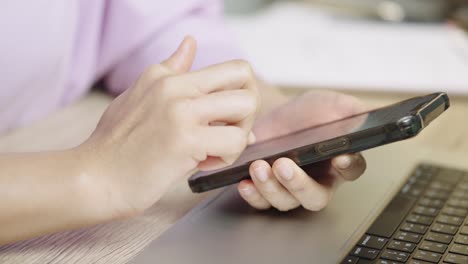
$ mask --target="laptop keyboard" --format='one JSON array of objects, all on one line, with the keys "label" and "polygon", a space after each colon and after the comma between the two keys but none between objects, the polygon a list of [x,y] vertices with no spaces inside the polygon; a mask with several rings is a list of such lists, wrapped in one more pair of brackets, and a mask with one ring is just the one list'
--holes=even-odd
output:
[{"label": "laptop keyboard", "polygon": [[377,218],[349,254],[341,263],[352,264],[398,264],[402,263],[421,264],[437,263],[468,264],[468,172],[426,164],[422,164],[416,168],[401,189]]}]

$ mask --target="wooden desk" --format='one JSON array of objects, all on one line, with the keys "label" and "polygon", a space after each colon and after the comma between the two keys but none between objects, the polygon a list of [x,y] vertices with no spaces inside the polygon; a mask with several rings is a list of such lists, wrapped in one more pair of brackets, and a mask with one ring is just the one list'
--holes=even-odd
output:
[{"label": "wooden desk", "polygon": [[[89,228],[46,236],[6,246],[0,247],[0,263],[107,263],[117,264],[126,263],[146,245],[157,237],[204,198],[207,194],[199,195],[191,194],[185,181],[181,181],[159,202],[147,211],[144,215],[130,220],[105,224]],[[110,101],[109,97],[93,92],[90,96],[36,124],[18,130],[13,133],[0,137],[0,152],[15,151],[34,151],[65,148],[79,144],[91,133],[102,112]],[[468,98],[452,98],[452,107],[444,116],[419,136],[408,143],[411,148],[417,148],[423,146],[429,147],[435,151],[444,151],[451,150],[462,153],[468,153],[468,124],[467,120],[468,110]],[[412,96],[399,94],[352,93],[370,105],[377,106],[388,104]],[[291,94],[295,94],[300,90],[287,90]]]}]

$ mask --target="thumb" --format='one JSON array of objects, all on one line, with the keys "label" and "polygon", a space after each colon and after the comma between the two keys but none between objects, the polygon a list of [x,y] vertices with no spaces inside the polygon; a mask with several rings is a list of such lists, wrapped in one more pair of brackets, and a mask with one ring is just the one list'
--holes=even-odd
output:
[{"label": "thumb", "polygon": [[196,42],[194,38],[190,36],[186,36],[177,49],[168,59],[162,62],[162,65],[166,67],[170,70],[176,73],[183,73],[188,72],[191,68],[195,58],[197,46]]}]

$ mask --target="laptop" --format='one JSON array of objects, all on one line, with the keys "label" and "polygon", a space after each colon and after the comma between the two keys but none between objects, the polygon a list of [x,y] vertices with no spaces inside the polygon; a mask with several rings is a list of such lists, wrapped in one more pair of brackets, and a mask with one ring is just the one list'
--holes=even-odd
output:
[{"label": "laptop", "polygon": [[416,139],[382,147],[363,152],[369,164],[366,173],[357,181],[345,184],[338,189],[330,205],[321,212],[311,212],[301,209],[283,213],[274,210],[263,212],[254,210],[243,202],[233,187],[229,187],[200,204],[154,241],[131,261],[136,264],[161,263],[224,263],[228,264],[249,263],[323,263],[378,263],[382,264],[399,263],[423,264],[430,263],[468,263],[468,247],[467,199],[468,165],[464,156],[456,153],[446,153],[420,147]]}]

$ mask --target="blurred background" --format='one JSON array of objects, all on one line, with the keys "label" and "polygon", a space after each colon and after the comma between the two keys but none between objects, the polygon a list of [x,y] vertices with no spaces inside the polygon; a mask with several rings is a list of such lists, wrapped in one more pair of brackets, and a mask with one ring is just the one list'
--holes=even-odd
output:
[{"label": "blurred background", "polygon": [[350,89],[357,90],[418,92],[445,91],[453,94],[468,95],[468,37],[465,29],[468,29],[468,1],[464,0],[283,0],[225,0],[227,20],[236,40],[261,77],[282,87],[305,88],[332,88],[342,90]]}]

